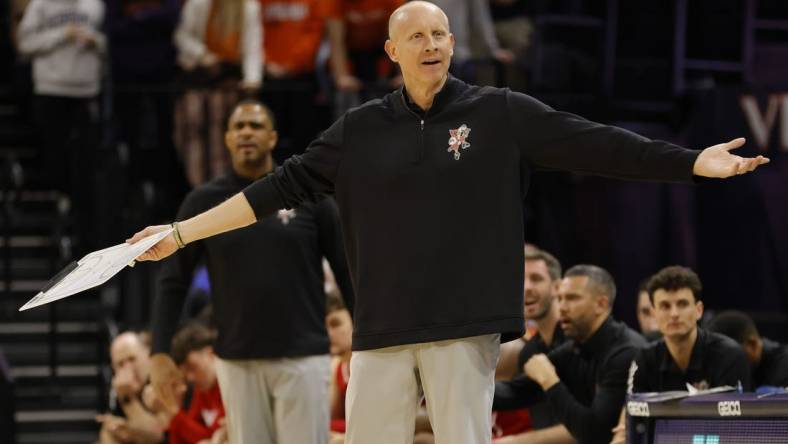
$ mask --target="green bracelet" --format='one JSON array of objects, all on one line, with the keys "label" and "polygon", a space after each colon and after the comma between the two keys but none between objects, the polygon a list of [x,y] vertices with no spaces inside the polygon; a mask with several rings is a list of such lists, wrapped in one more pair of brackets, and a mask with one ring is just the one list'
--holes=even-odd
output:
[{"label": "green bracelet", "polygon": [[179,249],[183,249],[185,246],[180,233],[179,231],[179,227],[177,222],[174,222],[170,225],[173,229],[173,236],[177,245]]}]

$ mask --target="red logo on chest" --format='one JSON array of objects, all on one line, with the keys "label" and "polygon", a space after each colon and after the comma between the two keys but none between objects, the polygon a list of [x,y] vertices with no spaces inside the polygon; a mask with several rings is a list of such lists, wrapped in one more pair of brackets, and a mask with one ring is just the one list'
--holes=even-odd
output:
[{"label": "red logo on chest", "polygon": [[460,150],[470,147],[472,145],[467,141],[471,129],[466,124],[462,124],[458,129],[449,129],[450,137],[448,141],[449,146],[447,152],[454,152],[454,160],[460,160]]}]

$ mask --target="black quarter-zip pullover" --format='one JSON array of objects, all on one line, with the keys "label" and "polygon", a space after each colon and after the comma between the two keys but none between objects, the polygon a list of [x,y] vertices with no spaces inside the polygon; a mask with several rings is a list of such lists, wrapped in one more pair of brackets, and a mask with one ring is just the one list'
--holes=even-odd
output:
[{"label": "black quarter-zip pullover", "polygon": [[594,123],[574,115],[557,111],[528,96],[503,89],[471,86],[450,76],[423,119],[409,110],[401,89],[346,113],[309,146],[305,154],[291,158],[269,176],[243,191],[259,220],[283,207],[293,207],[327,193],[335,194],[342,221],[345,245],[356,294],[353,346],[354,351],[502,332],[503,342],[521,336],[523,329],[523,229],[522,204],[533,169],[568,170],[628,179],[690,182],[697,153],[665,142],[649,140],[625,130]]}]

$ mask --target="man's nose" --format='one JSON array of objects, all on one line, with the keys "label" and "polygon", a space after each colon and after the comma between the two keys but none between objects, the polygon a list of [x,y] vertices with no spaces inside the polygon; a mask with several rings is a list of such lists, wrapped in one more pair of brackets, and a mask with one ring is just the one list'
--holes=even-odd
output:
[{"label": "man's nose", "polygon": [[437,50],[437,46],[436,41],[434,37],[430,35],[426,37],[425,51],[430,52]]}]

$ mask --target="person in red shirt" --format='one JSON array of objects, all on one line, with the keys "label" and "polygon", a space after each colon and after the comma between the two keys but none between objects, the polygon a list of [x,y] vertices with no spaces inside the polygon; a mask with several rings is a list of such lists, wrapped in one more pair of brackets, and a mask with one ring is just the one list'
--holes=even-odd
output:
[{"label": "person in red shirt", "polygon": [[330,390],[331,414],[330,418],[331,442],[344,442],[345,424],[345,400],[349,379],[349,367],[351,355],[352,336],[353,330],[352,320],[349,312],[345,307],[339,295],[329,293],[326,310],[326,327],[330,341],[330,352],[332,356],[332,374]]},{"label": "person in red shirt", "polygon": [[[170,369],[169,386],[160,391],[163,395],[160,401],[163,408],[171,417],[168,430],[168,439],[170,444],[191,444],[206,441],[213,443],[226,441],[226,432],[223,426],[225,414],[215,369],[215,357],[212,346],[216,336],[214,331],[198,323],[188,324],[173,337],[171,353],[174,360],[166,364]],[[193,394],[188,410],[179,407],[186,390],[184,380],[193,386]],[[170,360],[167,356],[160,354],[151,358]],[[180,372],[175,366],[177,362]]]},{"label": "person in red shirt", "polygon": [[[327,91],[331,82],[338,90],[359,90],[359,81],[349,73],[342,20],[339,0],[259,0],[262,8],[264,53],[265,57],[265,77],[262,90],[262,101],[269,105],[277,118],[280,139],[275,156],[277,161],[282,161],[291,155],[302,153],[311,141],[329,122],[330,115]],[[324,38],[329,39],[330,55],[327,66],[331,78],[320,75],[319,54]]]}]

